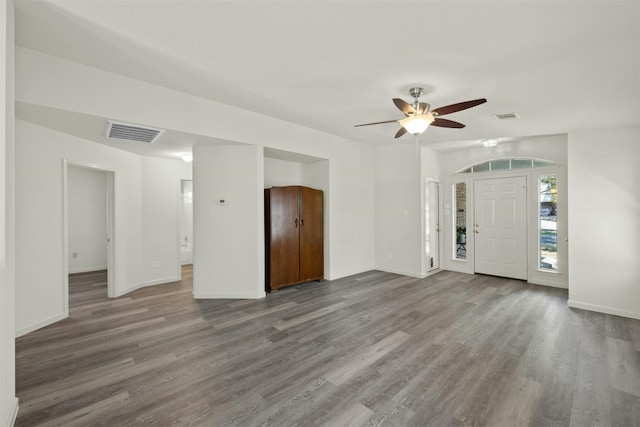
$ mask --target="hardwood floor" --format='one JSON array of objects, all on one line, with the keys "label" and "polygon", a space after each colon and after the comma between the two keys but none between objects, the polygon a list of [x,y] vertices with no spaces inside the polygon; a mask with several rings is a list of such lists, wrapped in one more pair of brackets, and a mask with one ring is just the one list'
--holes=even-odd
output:
[{"label": "hardwood floor", "polygon": [[261,300],[192,300],[192,270],[185,269],[182,282],[141,289],[118,299],[107,299],[105,273],[72,275],[69,318],[16,340],[17,393],[21,403],[17,426],[80,426],[191,425],[195,426],[276,425],[371,425],[410,426],[481,425],[504,426],[528,425],[623,426],[640,425],[640,321],[568,308],[566,291],[487,276],[443,272],[421,280],[374,271],[330,282],[312,283],[284,289]]}]

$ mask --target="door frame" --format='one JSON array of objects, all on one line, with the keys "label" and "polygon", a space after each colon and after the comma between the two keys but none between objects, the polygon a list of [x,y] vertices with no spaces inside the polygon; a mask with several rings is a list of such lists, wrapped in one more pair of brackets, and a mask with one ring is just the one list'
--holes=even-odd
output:
[{"label": "door frame", "polygon": [[[442,258],[444,243],[441,232],[444,228],[443,223],[442,194],[441,182],[439,179],[427,177],[423,177],[422,182],[422,186],[421,197],[422,201],[421,224],[421,249],[422,277],[426,277],[442,270],[443,259]],[[428,225],[424,214],[424,209],[430,201],[426,197],[426,190],[430,182],[437,184],[438,192],[436,204],[438,216],[438,222],[435,228],[438,235],[437,253],[438,255],[438,267],[432,269],[428,266],[426,249],[425,245],[426,235]]]},{"label": "door frame", "polygon": [[[182,193],[182,181],[190,181],[193,188],[193,178],[183,177],[178,177],[177,182],[177,195],[178,199],[177,203],[178,211],[178,218],[176,242],[177,242],[177,263],[179,267],[178,275],[182,281],[182,257],[181,253],[182,237],[183,204]],[[195,221],[192,217],[193,234],[191,242],[192,248],[192,264],[194,270],[195,268],[195,262],[194,258],[195,250]],[[192,216],[195,216],[195,210],[192,209]],[[193,200],[193,189],[192,187],[192,202]]]},{"label": "door frame", "polygon": [[115,200],[116,186],[116,170],[93,163],[71,162],[62,157],[62,178],[63,229],[62,259],[63,265],[63,312],[65,317],[69,317],[69,281],[68,250],[69,246],[68,207],[68,198],[69,194],[68,183],[68,167],[79,167],[101,171],[106,173],[107,235],[107,296],[110,298],[116,298],[115,286],[116,264],[115,218],[116,206]]},{"label": "door frame", "polygon": [[[531,227],[529,215],[530,207],[530,193],[529,193],[531,177],[528,173],[514,173],[510,174],[497,174],[495,175],[489,174],[476,178],[472,180],[472,188],[471,192],[472,196],[472,218],[471,227],[473,236],[472,243],[473,248],[472,267],[473,274],[476,274],[477,262],[476,230],[476,212],[477,204],[475,188],[477,183],[481,181],[494,180],[505,180],[519,178],[524,178],[525,185],[524,208],[524,241],[525,252],[524,256],[525,268],[524,267],[526,279],[516,279],[519,280],[528,280],[530,276],[529,266],[531,257],[530,232]],[[471,231],[468,228],[467,237]]]}]

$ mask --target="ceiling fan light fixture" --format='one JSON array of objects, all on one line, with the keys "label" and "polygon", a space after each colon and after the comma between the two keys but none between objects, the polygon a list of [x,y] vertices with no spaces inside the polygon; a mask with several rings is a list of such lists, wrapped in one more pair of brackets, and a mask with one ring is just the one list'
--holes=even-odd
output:
[{"label": "ceiling fan light fixture", "polygon": [[407,132],[416,136],[422,134],[429,126],[434,120],[434,117],[430,114],[424,114],[420,115],[410,116],[400,120],[401,126],[405,128]]}]

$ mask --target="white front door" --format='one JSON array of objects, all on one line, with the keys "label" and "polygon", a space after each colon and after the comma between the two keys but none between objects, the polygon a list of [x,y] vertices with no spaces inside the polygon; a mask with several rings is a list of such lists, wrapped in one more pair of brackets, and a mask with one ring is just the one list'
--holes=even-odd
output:
[{"label": "white front door", "polygon": [[474,200],[475,272],[485,274],[527,280],[526,205],[526,177],[487,179],[474,181]]}]

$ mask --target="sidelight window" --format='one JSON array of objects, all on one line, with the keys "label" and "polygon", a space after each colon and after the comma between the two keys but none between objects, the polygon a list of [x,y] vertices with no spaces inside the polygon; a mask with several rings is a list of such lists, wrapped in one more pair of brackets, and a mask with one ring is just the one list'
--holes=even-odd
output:
[{"label": "sidelight window", "polygon": [[454,184],[453,189],[454,194],[453,201],[453,211],[455,228],[454,241],[454,248],[453,258],[459,260],[467,260],[467,215],[466,211],[467,201],[467,186],[465,182],[461,182]]},{"label": "sidelight window", "polygon": [[540,270],[545,271],[557,272],[558,268],[557,263],[558,259],[557,244],[557,179],[556,175],[548,175],[540,177],[538,181],[539,195],[538,217],[539,231],[538,235],[539,267]]}]

